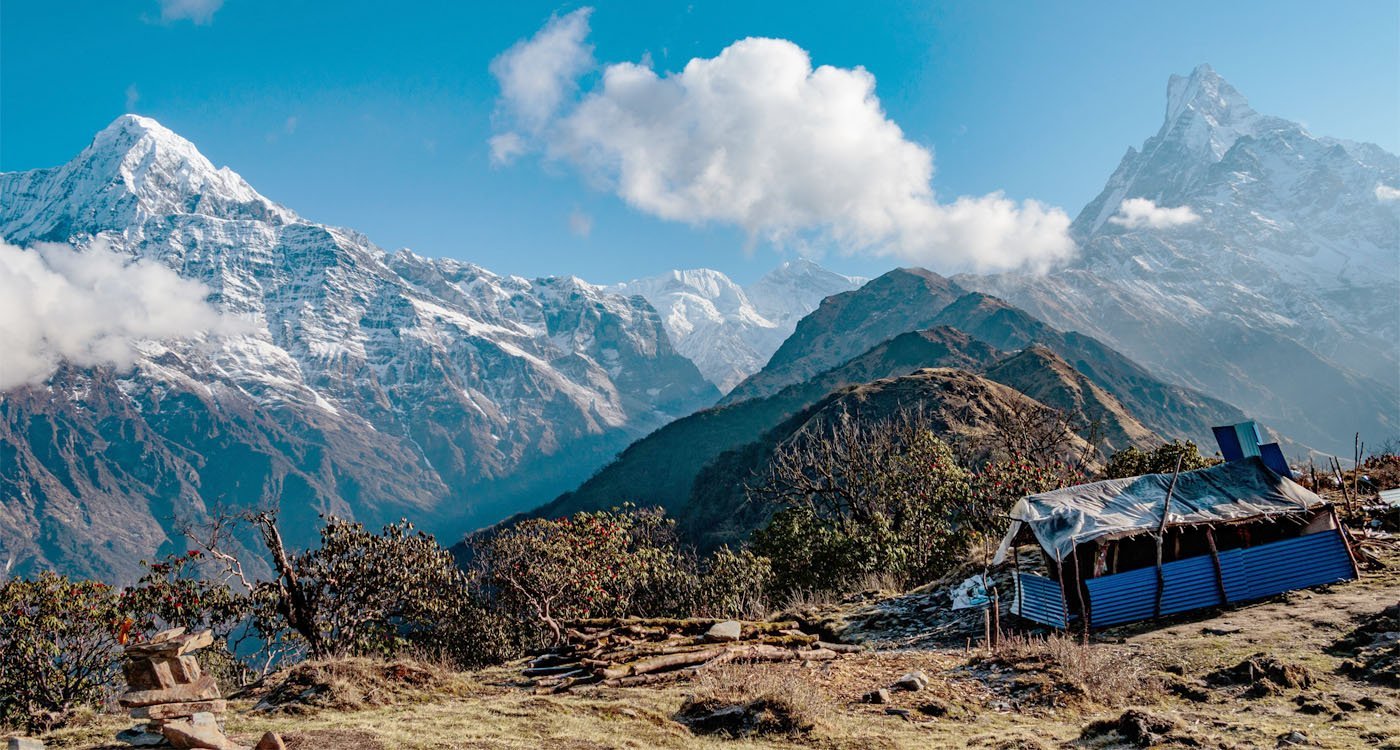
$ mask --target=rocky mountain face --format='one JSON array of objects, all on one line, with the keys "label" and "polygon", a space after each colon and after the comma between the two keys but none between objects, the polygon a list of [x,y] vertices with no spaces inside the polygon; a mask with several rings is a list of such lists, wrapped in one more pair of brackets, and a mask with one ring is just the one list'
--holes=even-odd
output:
[{"label": "rocky mountain face", "polygon": [[354,231],[316,224],[261,196],[228,168],[217,169],[189,143],[152,120],[125,115],[99,134],[72,162],[56,168],[0,175],[0,236],[10,243],[69,242],[82,248],[100,237],[118,252],[159,262],[208,286],[216,307],[246,323],[247,333],[186,342],[147,342],[134,370],[65,369],[48,381],[0,394],[0,559],[13,572],[48,566],[110,579],[130,579],[139,561],[178,541],[175,526],[218,509],[278,503],[294,536],[314,534],[316,512],[337,513],[374,523],[407,515],[442,533],[457,533],[575,485],[635,438],[711,402],[719,395],[688,359],[673,351],[659,315],[643,299],[612,294],[574,278],[506,278],[469,264],[384,251]]},{"label": "rocky mountain face", "polygon": [[642,296],[659,312],[671,342],[678,352],[692,360],[708,380],[725,392],[763,366],[793,330],[799,320],[814,309],[825,297],[859,287],[866,280],[834,273],[807,259],[786,262],[746,288],[738,285],[721,272],[709,269],[677,270],[664,275],[635,280],[607,287],[608,292]]},{"label": "rocky mountain face", "polygon": [[773,393],[831,367],[900,333],[939,326],[952,327],[1005,352],[1019,350],[1037,344],[1047,348],[1121,403],[1128,414],[1159,435],[1210,444],[1210,426],[1237,422],[1245,416],[1229,404],[1185,387],[1165,382],[1119,352],[1088,335],[1058,330],[1028,313],[996,297],[963,289],[959,284],[925,269],[897,269],[874,279],[857,290],[830,297],[798,325],[794,333],[773,356],[768,365],[735,388],[720,403],[729,404]]},{"label": "rocky mountain face", "polygon": [[[1169,86],[1162,128],[1139,149],[1130,148],[1100,194],[1084,208],[1072,226],[1082,254],[1070,266],[1040,278],[1016,274],[958,277],[959,283],[1003,297],[1057,327],[1089,334],[1128,354],[1159,376],[1236,404],[1294,441],[1328,452],[1350,453],[1353,431],[1379,441],[1400,434],[1400,192],[1400,158],[1373,145],[1315,136],[1298,123],[1254,112],[1244,97],[1207,65],[1185,77],[1172,76]],[[1188,209],[1196,220],[1163,224],[1126,220],[1119,209],[1128,199],[1148,199],[1160,208]]]},{"label": "rocky mountain face", "polygon": [[[868,417],[892,414],[893,404],[933,410],[950,430],[942,435],[950,441],[973,437],[989,430],[993,419],[1011,406],[1033,400],[1058,409],[1081,412],[1099,424],[1082,432],[1080,437],[1097,440],[1104,451],[1157,443],[1160,438],[1135,418],[1112,396],[1047,348],[1035,345],[1010,355],[956,328],[940,326],[899,334],[820,374],[783,387],[778,392],[708,409],[671,423],[632,445],[584,484],[531,514],[552,517],[580,511],[607,508],[624,499],[642,506],[662,506],[678,518],[679,533],[704,548],[738,540],[762,523],[770,509],[746,508],[744,485],[765,467],[776,446],[836,400]],[[983,383],[998,393],[1009,388],[1017,397],[982,399],[975,408],[946,398],[930,382]],[[941,372],[941,377],[891,385],[877,385],[893,379],[902,380],[921,372]],[[878,394],[868,405],[861,394]]]}]

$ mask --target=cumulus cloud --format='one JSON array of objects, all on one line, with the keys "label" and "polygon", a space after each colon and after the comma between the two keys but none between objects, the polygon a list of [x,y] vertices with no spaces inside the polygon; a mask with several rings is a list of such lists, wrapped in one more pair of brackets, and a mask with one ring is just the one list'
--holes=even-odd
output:
[{"label": "cumulus cloud", "polygon": [[1159,207],[1152,199],[1132,198],[1122,201],[1116,214],[1109,218],[1109,222],[1131,229],[1148,228],[1161,230],[1173,228],[1198,222],[1201,218],[1195,211],[1188,206],[1170,207]]},{"label": "cumulus cloud", "polygon": [[1378,201],[1387,202],[1396,201],[1400,201],[1400,188],[1393,187],[1382,184],[1378,184],[1375,189],[1375,195]]},{"label": "cumulus cloud", "polygon": [[205,25],[211,23],[214,15],[222,6],[224,0],[159,0],[162,22],[169,23],[181,20],[188,20],[197,25]]},{"label": "cumulus cloud", "polygon": [[0,241],[0,391],[45,381],[65,361],[81,366],[108,365],[124,369],[135,363],[136,346],[140,341],[193,336],[205,332],[231,330],[235,327],[206,301],[209,290],[200,283],[182,278],[169,268],[149,261],[132,261],[98,242],[82,253],[67,245],[43,244],[26,250]]},{"label": "cumulus cloud", "polygon": [[593,226],[593,218],[588,213],[576,208],[568,215],[568,223],[570,231],[575,235],[582,238],[587,238],[591,233]]},{"label": "cumulus cloud", "polygon": [[[510,78],[494,63],[509,128],[491,141],[493,158],[500,163],[531,149],[579,168],[593,183],[613,191],[634,208],[662,218],[694,224],[719,223],[740,226],[752,236],[780,244],[831,244],[844,253],[863,252],[946,269],[990,270],[1026,266],[1040,269],[1073,254],[1067,214],[1034,201],[1016,202],[999,193],[939,202],[930,183],[935,169],[932,151],[910,140],[884,111],[875,92],[875,77],[863,68],[814,67],[807,51],[784,39],[750,38],[733,43],[714,58],[690,60],[680,72],[659,73],[646,63],[608,64],[593,89],[568,97],[570,88],[557,83],[563,72],[587,70],[584,64],[560,65],[559,59],[592,61],[591,51],[584,46],[586,10],[583,18],[570,25],[569,44],[551,42],[547,65],[533,76],[523,73],[533,45],[562,34],[557,29],[571,17],[553,20],[538,35],[511,48]],[[521,96],[518,80],[549,80],[548,96]]]},{"label": "cumulus cloud", "polygon": [[592,47],[586,44],[591,8],[583,8],[561,17],[554,17],[530,39],[519,41],[492,61],[489,69],[501,86],[502,102],[518,124],[530,130],[537,130],[547,123],[576,91],[578,77],[593,66]]}]

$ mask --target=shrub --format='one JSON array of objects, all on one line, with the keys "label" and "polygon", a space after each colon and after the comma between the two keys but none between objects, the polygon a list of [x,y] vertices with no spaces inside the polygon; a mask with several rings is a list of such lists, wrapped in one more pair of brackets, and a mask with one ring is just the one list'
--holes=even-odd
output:
[{"label": "shrub", "polygon": [[131,624],[122,611],[120,597],[111,587],[96,581],[76,581],[51,573],[44,573],[31,580],[13,579],[0,586],[0,724],[23,727],[30,732],[41,732],[63,723],[75,709],[101,702],[116,677],[122,639]]},{"label": "shrub", "polygon": [[1207,467],[1220,463],[1219,459],[1201,455],[1196,444],[1190,440],[1169,442],[1147,451],[1132,446],[1112,455],[1104,471],[1103,478],[1124,478],[1156,473],[1173,473],[1176,469],[1180,458],[1180,471],[1189,471]]},{"label": "shrub", "polygon": [[946,443],[938,439],[918,412],[872,423],[843,418],[823,430],[805,433],[776,450],[766,481],[752,492],[757,498],[784,504],[765,528],[754,533],[754,551],[771,559],[777,593],[845,589],[872,576],[887,576],[904,584],[936,578],[951,568],[966,553],[972,530],[957,522],[959,510],[969,502],[969,478]]},{"label": "shrub", "polygon": [[157,562],[143,563],[148,570],[135,585],[121,592],[120,607],[129,619],[131,632],[151,633],[180,626],[191,632],[211,630],[219,647],[200,651],[198,657],[202,667],[224,686],[243,685],[255,678],[259,672],[236,656],[238,642],[260,633],[253,625],[254,600],[248,593],[237,591],[225,581],[206,578],[200,568],[206,560],[203,552],[192,550],[182,555],[170,555]]},{"label": "shrub", "polygon": [[796,671],[772,666],[733,663],[702,671],[698,675],[695,685],[676,716],[698,734],[719,734],[733,737],[803,735],[828,722],[832,713],[833,701],[825,691]]},{"label": "shrub", "polygon": [[481,582],[502,614],[541,625],[555,642],[562,641],[564,620],[587,617],[684,615],[694,610],[698,584],[693,564],[676,550],[671,522],[658,510],[625,509],[583,513],[560,519],[528,519],[476,542],[474,562]]},{"label": "shrub", "polygon": [[768,593],[772,586],[774,576],[771,560],[746,549],[735,551],[726,546],[715,551],[705,561],[700,580],[699,605],[698,614],[710,617],[760,619],[769,612]]}]

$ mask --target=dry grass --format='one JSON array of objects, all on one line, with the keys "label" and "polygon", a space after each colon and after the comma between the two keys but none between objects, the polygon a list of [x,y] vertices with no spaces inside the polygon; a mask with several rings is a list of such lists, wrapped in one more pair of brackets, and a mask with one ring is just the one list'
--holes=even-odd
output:
[{"label": "dry grass", "polygon": [[407,703],[431,701],[467,694],[470,690],[457,674],[438,664],[406,659],[383,661],[360,657],[342,657],[304,662],[270,676],[260,686],[248,691],[248,697],[256,701],[255,711],[296,715],[328,710],[349,711]]},{"label": "dry grass", "polygon": [[1062,689],[1095,703],[1112,706],[1155,700],[1161,693],[1161,686],[1141,657],[1110,645],[1093,643],[1067,634],[1055,633],[1045,637],[1014,635],[1004,637],[993,651],[993,659],[1003,662],[1021,671],[1039,672],[1056,683],[1045,687]]},{"label": "dry grass", "polygon": [[[801,735],[829,725],[833,712],[833,699],[816,683],[794,670],[768,668],[744,664],[726,664],[700,672],[677,717],[698,732],[723,733],[733,735]],[[732,710],[734,720],[725,726],[707,727],[695,720],[725,710]]]}]

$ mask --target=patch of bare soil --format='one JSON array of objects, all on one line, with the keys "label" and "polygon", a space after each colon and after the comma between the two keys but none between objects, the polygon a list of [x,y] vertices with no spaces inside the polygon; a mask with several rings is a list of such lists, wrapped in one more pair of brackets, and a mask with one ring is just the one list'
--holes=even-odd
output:
[{"label": "patch of bare soil", "polygon": [[1338,641],[1332,649],[1333,653],[1348,657],[1341,665],[1342,671],[1358,679],[1377,684],[1400,688],[1400,604],[1394,604],[1370,616],[1363,618],[1359,626]]}]

